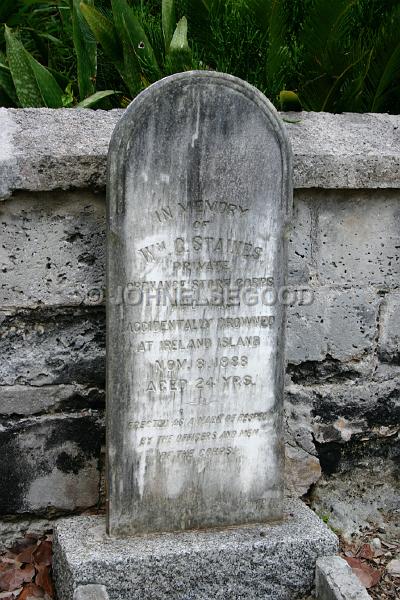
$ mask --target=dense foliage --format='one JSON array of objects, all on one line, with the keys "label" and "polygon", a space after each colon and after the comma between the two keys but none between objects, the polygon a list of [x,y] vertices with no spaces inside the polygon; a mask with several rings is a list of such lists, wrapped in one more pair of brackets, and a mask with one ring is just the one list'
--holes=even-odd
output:
[{"label": "dense foliage", "polygon": [[346,111],[368,111],[400,113],[400,3],[395,0],[42,0],[0,0],[0,20],[4,25],[0,32],[0,106],[100,106],[104,108],[126,105],[141,89],[165,75],[188,69],[211,69],[231,73],[245,79],[260,89],[277,105],[286,109],[302,107],[307,110]]}]

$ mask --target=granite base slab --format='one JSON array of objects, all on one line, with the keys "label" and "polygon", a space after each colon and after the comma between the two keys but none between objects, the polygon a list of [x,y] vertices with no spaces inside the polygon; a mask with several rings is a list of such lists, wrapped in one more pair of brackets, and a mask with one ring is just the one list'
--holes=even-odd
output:
[{"label": "granite base slab", "polygon": [[280,522],[214,530],[162,534],[120,539],[109,537],[105,531],[105,519],[100,516],[81,516],[62,520],[57,524],[54,543],[54,574],[59,600],[73,600],[74,589],[80,585],[95,584],[105,585],[111,600],[194,600],[235,599],[292,600],[308,593],[312,589],[317,558],[338,552],[338,539],[315,514],[299,500],[291,500],[286,502],[284,519]]}]

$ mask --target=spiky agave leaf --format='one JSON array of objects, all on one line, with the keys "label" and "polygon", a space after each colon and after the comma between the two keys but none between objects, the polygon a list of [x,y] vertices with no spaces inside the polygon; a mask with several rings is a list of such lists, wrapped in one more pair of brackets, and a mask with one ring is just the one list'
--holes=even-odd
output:
[{"label": "spiky agave leaf", "polygon": [[113,95],[117,93],[113,90],[102,90],[104,91],[99,91],[88,97],[83,100],[76,105],[76,108],[92,108],[98,104],[101,100],[105,98]]},{"label": "spiky agave leaf", "polygon": [[62,98],[63,92],[52,75],[46,68],[33,58],[20,41],[15,36],[9,28],[5,25],[5,34],[7,54],[7,59],[18,99],[22,107],[39,107],[46,106],[52,108],[57,108],[62,106]]},{"label": "spiky agave leaf", "polygon": [[186,17],[182,17],[178,23],[174,32],[166,59],[166,64],[169,72],[173,73],[192,69],[192,55],[189,47],[187,35],[188,31],[188,26]]},{"label": "spiky agave leaf", "polygon": [[81,2],[80,5],[81,12],[89,26],[96,40],[101,46],[107,58],[115,64],[119,70],[123,65],[123,54],[122,49],[114,24],[98,10],[85,2]]},{"label": "spiky agave leaf", "polygon": [[112,11],[114,24],[123,52],[123,70],[121,70],[122,77],[132,97],[134,97],[142,89],[141,73],[139,61],[134,48],[131,42],[127,24],[126,23],[127,13],[130,9],[126,4],[116,0],[112,0]]},{"label": "spiky agave leaf", "polygon": [[[155,81],[161,77],[161,72],[152,47],[144,30],[138,18],[125,0],[112,0],[113,18],[121,40],[124,39],[124,56],[130,56],[129,63],[132,69],[136,69],[139,78],[137,90],[132,92],[134,94],[142,87],[146,86],[150,82]],[[138,67],[136,66],[132,56],[136,57]]]},{"label": "spiky agave leaf", "polygon": [[62,98],[64,93],[53,76],[48,70],[30,55],[29,58],[30,65],[35,77],[44,102],[44,105],[50,108],[59,108],[63,106]]},{"label": "spiky agave leaf", "polygon": [[[96,85],[97,59],[97,45],[94,37],[85,18],[83,17],[80,6],[80,0],[70,0],[70,8],[72,17],[73,39],[74,47],[77,58],[77,68],[79,95],[83,99],[91,95],[95,92]],[[94,0],[84,0],[88,6],[94,6]]]},{"label": "spiky agave leaf", "polygon": [[175,8],[175,4],[174,0],[162,0],[162,26],[165,52],[167,53],[173,36],[176,23]]},{"label": "spiky agave leaf", "polygon": [[23,108],[28,107],[39,107],[43,106],[43,100],[34,75],[31,68],[28,55],[23,45],[15,36],[9,28],[5,25],[6,54],[19,103]]}]

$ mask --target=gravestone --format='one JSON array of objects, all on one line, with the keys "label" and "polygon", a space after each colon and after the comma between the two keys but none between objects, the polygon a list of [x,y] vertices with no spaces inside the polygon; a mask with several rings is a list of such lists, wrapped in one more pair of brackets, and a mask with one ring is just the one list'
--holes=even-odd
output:
[{"label": "gravestone", "polygon": [[110,145],[108,190],[107,331],[107,409],[108,499],[107,516],[81,516],[59,521],[55,531],[53,568],[59,600],[73,600],[75,589],[92,584],[105,585],[111,600],[210,600],[214,598],[294,599],[311,591],[317,557],[336,552],[337,539],[309,508],[297,500],[283,501],[283,435],[282,428],[286,287],[286,237],[292,202],[290,150],[279,115],[261,93],[235,77],[205,71],[176,74],[151,86],[132,102],[117,126]]},{"label": "gravestone", "polygon": [[108,207],[107,401],[108,405],[108,533],[119,536],[277,520],[282,516],[283,474],[282,412],[284,360],[285,308],[279,295],[287,280],[286,229],[292,202],[290,150],[283,125],[272,106],[257,90],[228,76],[198,71],[163,80],[142,93],[128,108],[113,134],[109,154]]}]

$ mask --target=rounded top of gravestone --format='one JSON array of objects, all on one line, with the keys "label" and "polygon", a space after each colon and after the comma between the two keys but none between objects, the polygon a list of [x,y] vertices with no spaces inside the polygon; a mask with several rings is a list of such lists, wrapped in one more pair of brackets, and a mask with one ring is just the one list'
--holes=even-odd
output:
[{"label": "rounded top of gravestone", "polygon": [[[176,123],[175,133],[179,137],[179,121],[176,114],[182,111],[182,105],[189,111],[199,110],[199,104],[196,99],[196,93],[204,92],[209,116],[214,109],[213,117],[220,115],[221,129],[223,133],[228,121],[241,125],[243,129],[248,131],[249,141],[263,129],[268,134],[263,143],[266,149],[274,142],[278,145],[280,152],[280,165],[276,165],[282,176],[282,205],[284,220],[290,218],[292,207],[291,203],[292,191],[292,153],[290,143],[282,119],[273,105],[259,90],[241,79],[228,74],[211,71],[188,71],[169,76],[158,81],[147,88],[132,101],[115,127],[110,143],[109,160],[109,184],[113,182],[112,173],[121,172],[121,168],[131,151],[132,145],[151,124],[150,113],[160,119],[171,121],[171,131]],[[198,115],[198,120],[203,121],[204,115]],[[249,177],[258,175],[256,173],[249,173]],[[153,143],[157,143],[156,134]],[[118,196],[118,189],[113,191]]]}]

